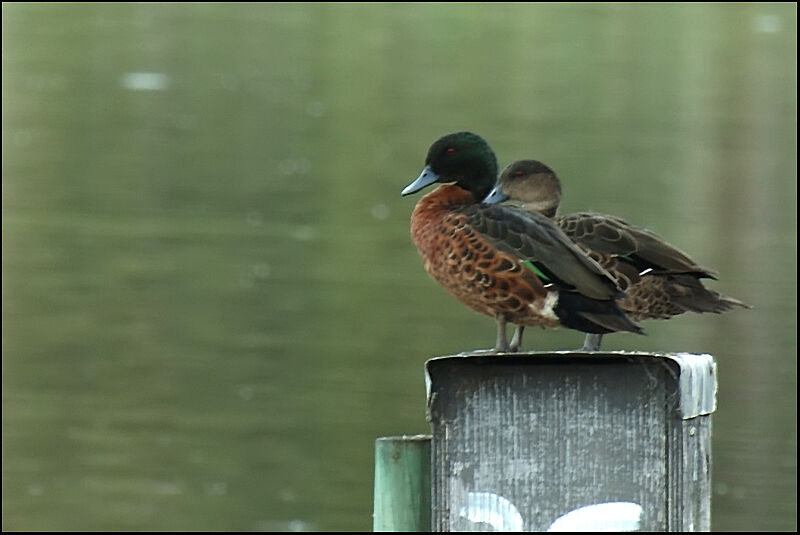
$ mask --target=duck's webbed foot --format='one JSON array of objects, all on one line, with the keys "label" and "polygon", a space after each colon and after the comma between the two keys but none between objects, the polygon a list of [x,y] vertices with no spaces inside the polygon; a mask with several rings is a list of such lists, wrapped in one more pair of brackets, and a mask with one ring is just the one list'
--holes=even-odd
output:
[{"label": "duck's webbed foot", "polygon": [[469,355],[482,354],[491,355],[503,352],[504,351],[497,351],[494,347],[489,349],[477,349],[465,351],[458,353],[459,356],[465,356]]}]

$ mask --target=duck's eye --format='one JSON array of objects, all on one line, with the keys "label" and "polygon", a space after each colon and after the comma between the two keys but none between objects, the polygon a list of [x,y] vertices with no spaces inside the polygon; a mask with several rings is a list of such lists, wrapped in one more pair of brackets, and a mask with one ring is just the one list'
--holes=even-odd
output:
[{"label": "duck's eye", "polygon": [[451,148],[446,149],[446,154],[451,155],[455,153],[456,151],[456,149],[451,147]]},{"label": "duck's eye", "polygon": [[517,171],[512,175],[516,178],[519,178],[523,176],[523,172],[521,171]]}]

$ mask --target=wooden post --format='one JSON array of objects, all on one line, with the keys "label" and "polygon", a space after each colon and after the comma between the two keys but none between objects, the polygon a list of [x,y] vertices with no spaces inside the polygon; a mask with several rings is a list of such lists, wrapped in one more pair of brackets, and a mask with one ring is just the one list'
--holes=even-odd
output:
[{"label": "wooden post", "polygon": [[558,352],[492,356],[469,355],[434,358],[426,363],[429,414],[433,435],[433,463],[432,529],[436,531],[547,531],[695,531],[710,530],[711,416],[716,404],[716,365],[711,355],[671,354]]},{"label": "wooden post", "polygon": [[374,506],[373,523],[373,531],[430,531],[430,494],[431,490],[430,463],[430,434],[410,436],[382,437],[376,440],[375,451]]}]

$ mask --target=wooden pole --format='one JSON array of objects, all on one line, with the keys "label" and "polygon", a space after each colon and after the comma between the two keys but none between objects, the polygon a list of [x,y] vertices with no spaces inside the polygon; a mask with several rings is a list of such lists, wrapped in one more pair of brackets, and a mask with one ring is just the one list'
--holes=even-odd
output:
[{"label": "wooden pole", "polygon": [[375,466],[373,531],[430,531],[430,496],[431,488],[430,465],[430,435],[382,437],[375,442]]},{"label": "wooden pole", "polygon": [[672,354],[556,352],[513,355],[470,355],[433,358],[426,363],[429,415],[432,428],[432,531],[710,531],[711,461],[711,416],[716,404],[716,364],[710,355]]}]

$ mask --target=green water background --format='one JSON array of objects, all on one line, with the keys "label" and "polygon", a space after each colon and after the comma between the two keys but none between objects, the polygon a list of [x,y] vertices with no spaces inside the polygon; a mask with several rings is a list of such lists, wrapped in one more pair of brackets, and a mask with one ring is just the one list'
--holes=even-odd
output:
[{"label": "green water background", "polygon": [[[428,145],[442,134],[467,129],[485,136],[504,165],[523,156],[540,159],[556,169],[564,182],[563,212],[590,210],[612,213],[652,229],[721,274],[710,286],[754,305],[752,310],[644,323],[648,336],[608,335],[604,348],[712,353],[719,364],[719,408],[714,417],[713,522],[714,530],[796,530],[797,176],[796,4],[262,4],[2,4],[2,528],[17,530],[371,530],[373,442],[377,436],[426,432],[423,363],[427,357],[493,345],[494,322],[464,308],[426,276],[408,235],[408,219],[417,197],[401,198],[398,192],[420,172]],[[578,348],[583,337],[577,332],[528,330],[526,349]]]}]

